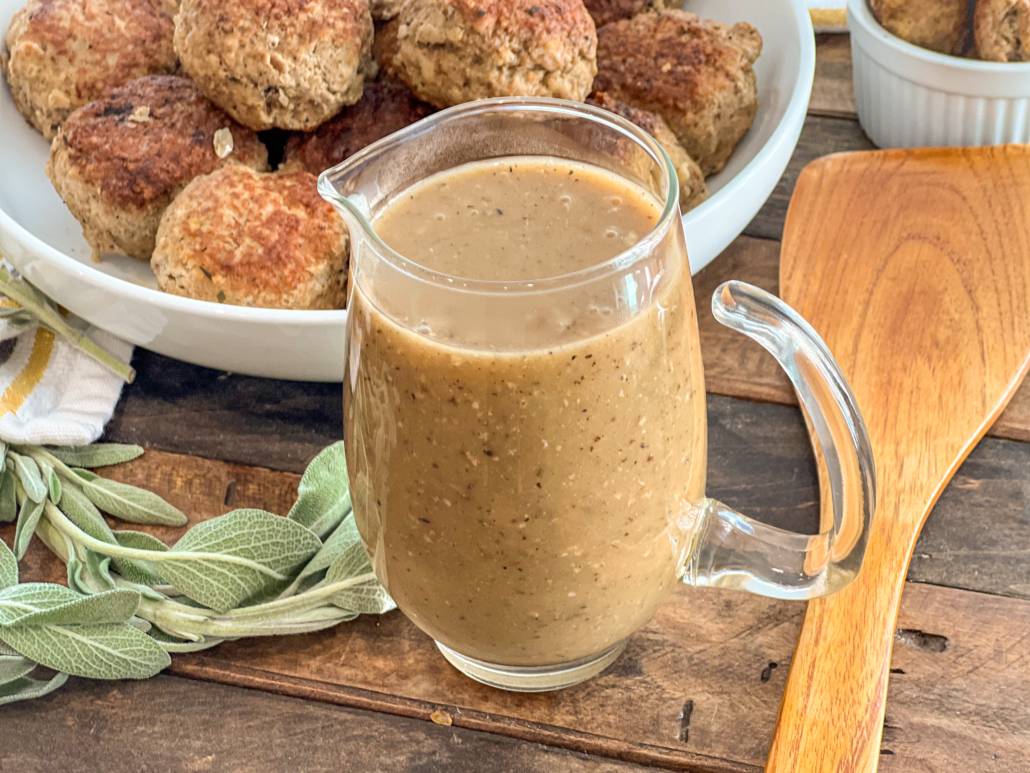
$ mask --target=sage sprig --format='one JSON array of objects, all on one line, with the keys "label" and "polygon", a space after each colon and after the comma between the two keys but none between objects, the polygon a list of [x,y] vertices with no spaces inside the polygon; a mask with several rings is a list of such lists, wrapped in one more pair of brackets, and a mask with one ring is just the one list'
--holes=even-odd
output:
[{"label": "sage sprig", "polygon": [[83,332],[68,323],[51,300],[27,281],[12,274],[6,267],[0,266],[0,292],[18,304],[20,308],[7,308],[0,310],[0,318],[6,319],[7,323],[22,328],[37,323],[65,339],[73,346],[84,352],[110,369],[128,383],[132,383],[135,377],[134,369],[97,344]]},{"label": "sage sprig", "polygon": [[[76,449],[0,444],[0,520],[17,521],[13,552],[0,540],[0,704],[44,695],[61,686],[69,675],[103,679],[148,678],[170,664],[169,653],[198,651],[237,638],[309,632],[327,628],[364,614],[381,614],[396,606],[375,577],[353,521],[342,442],[329,447],[310,464],[300,483],[298,500],[285,519],[260,510],[238,510],[193,526],[171,547],[146,532],[111,527],[100,511],[129,523],[185,525],[185,515],[153,493],[100,477],[89,468],[126,462],[144,453],[138,446],[100,444]],[[40,583],[18,583],[18,563],[35,535],[68,566],[68,586]],[[58,673],[40,678],[33,676],[39,665]]]}]

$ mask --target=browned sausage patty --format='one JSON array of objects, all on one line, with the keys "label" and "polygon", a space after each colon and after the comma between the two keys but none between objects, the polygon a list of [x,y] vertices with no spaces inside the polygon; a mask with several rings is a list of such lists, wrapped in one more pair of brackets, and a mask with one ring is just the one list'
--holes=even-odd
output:
[{"label": "browned sausage patty", "polygon": [[870,0],[870,7],[875,17],[889,32],[906,41],[928,49],[947,54],[962,55],[969,33],[970,0]]},{"label": "browned sausage patty", "polygon": [[315,175],[339,163],[363,148],[433,113],[434,108],[418,99],[405,84],[385,76],[379,80],[366,84],[363,98],[311,133],[291,135],[286,147],[285,170],[303,169]]},{"label": "browned sausage patty", "polygon": [[365,76],[372,74],[371,48],[373,25],[367,0],[184,0],[176,20],[175,45],[184,69],[210,99],[243,124],[255,130],[274,128],[310,131],[361,97]]},{"label": "browned sausage patty", "polygon": [[1005,62],[1030,62],[1030,0],[977,0],[975,11],[975,39],[978,56],[983,60]]},{"label": "browned sausage patty", "polygon": [[593,93],[586,103],[600,107],[624,118],[647,132],[659,143],[669,156],[675,169],[679,183],[681,211],[685,213],[707,200],[709,193],[702,171],[681,145],[665,121],[655,113],[635,108],[612,98],[608,93]]},{"label": "browned sausage patty", "polygon": [[752,124],[758,108],[756,79],[752,65],[761,53],[762,39],[753,25],[743,22],[730,26],[681,11],[667,11],[659,13],[646,13],[602,27],[598,33],[598,73],[593,88],[637,108],[658,114],[666,121],[687,152],[699,165],[706,176],[721,170],[736,146]]},{"label": "browned sausage patty", "polygon": [[486,97],[511,96],[547,96],[583,101],[589,93],[596,70],[597,38],[593,22],[581,0],[417,0],[404,3],[397,18],[387,26],[388,44],[376,46],[382,66],[409,86],[421,100],[442,108]]},{"label": "browned sausage patty", "polygon": [[16,108],[49,140],[55,136],[58,128],[74,110],[102,96],[106,89],[123,85],[131,80],[150,74],[175,72],[178,61],[173,46],[173,18],[178,4],[176,0],[30,0],[26,6],[14,14],[6,36],[7,54],[1,57]]},{"label": "browned sausage patty", "polygon": [[62,127],[52,145],[46,173],[73,214],[82,223],[84,234],[96,253],[114,252],[149,261],[161,214],[181,189],[197,175],[205,174],[233,161],[263,170],[267,164],[267,151],[254,133],[236,123],[207,100],[190,80],[173,76],[148,76],[108,92],[107,96],[75,111]]},{"label": "browned sausage patty", "polygon": [[345,303],[348,257],[348,233],[339,215],[317,193],[315,176],[303,171],[290,174],[259,173],[239,165],[229,165],[209,175],[196,178],[175,200],[162,217],[152,263],[160,289],[177,295],[226,304],[272,308],[303,309],[341,309]]},{"label": "browned sausage patty", "polygon": [[594,21],[598,29],[606,24],[625,19],[631,18],[639,13],[650,10],[671,10],[683,8],[681,0],[584,0],[587,9]]}]

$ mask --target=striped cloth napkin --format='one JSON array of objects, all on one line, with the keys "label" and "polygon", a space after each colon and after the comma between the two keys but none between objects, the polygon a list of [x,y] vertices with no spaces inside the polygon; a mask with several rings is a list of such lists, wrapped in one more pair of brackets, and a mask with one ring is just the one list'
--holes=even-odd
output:
[{"label": "striped cloth napkin", "polygon": [[[123,378],[61,336],[42,326],[34,316],[16,312],[22,307],[10,298],[0,296],[0,439],[8,443],[40,445],[87,445],[99,439],[120,397]],[[64,323],[75,330],[80,331],[123,362],[128,363],[133,350],[132,345],[85,323],[72,315],[62,315]]]},{"label": "striped cloth napkin", "polygon": [[846,32],[846,0],[806,0],[816,33],[829,32]]}]

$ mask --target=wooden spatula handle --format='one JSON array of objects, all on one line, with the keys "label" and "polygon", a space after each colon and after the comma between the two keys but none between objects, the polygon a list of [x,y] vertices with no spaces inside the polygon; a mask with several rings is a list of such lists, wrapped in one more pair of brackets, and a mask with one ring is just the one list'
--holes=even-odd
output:
[{"label": "wooden spatula handle", "polygon": [[859,578],[838,594],[809,602],[799,643],[793,660],[767,765],[766,773],[874,773],[879,761],[891,651],[906,567],[894,565],[872,544]]}]

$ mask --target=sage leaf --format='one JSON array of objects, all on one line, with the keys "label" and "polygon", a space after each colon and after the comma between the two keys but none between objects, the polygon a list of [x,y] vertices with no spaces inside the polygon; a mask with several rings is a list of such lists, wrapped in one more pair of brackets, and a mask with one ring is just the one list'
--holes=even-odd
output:
[{"label": "sage leaf", "polygon": [[[303,525],[260,510],[239,510],[193,526],[171,549],[159,563],[160,573],[181,593],[213,610],[224,613],[236,606],[244,599],[255,595],[269,584],[286,579],[321,548],[321,540]],[[246,559],[257,566],[220,560],[219,556],[232,556]],[[173,555],[205,554],[209,557],[176,560],[169,558]]]},{"label": "sage leaf", "polygon": [[87,581],[89,577],[89,571],[84,562],[77,557],[73,556],[69,560],[67,564],[67,579],[68,587],[74,591],[83,595],[90,595],[92,590]]},{"label": "sage leaf", "polygon": [[[115,569],[127,580],[133,583],[145,586],[169,584],[161,575],[152,562],[133,559],[115,557],[112,562]],[[169,550],[168,546],[160,540],[147,533],[129,530],[117,530],[113,532],[119,545],[140,550],[149,550],[157,552],[165,552]]]},{"label": "sage leaf", "polygon": [[55,504],[59,504],[62,492],[60,480],[52,464],[49,462],[44,454],[30,451],[29,455],[36,463],[40,470],[41,475],[49,490],[48,495],[49,499]]},{"label": "sage leaf", "polygon": [[113,532],[118,544],[134,549],[141,550],[149,550],[157,552],[166,552],[170,549],[165,543],[148,533],[124,529],[120,529]]},{"label": "sage leaf", "polygon": [[159,628],[155,627],[148,633],[151,637],[158,641],[166,651],[174,653],[187,653],[196,652],[214,647],[227,640],[223,638],[199,636],[197,641],[189,641],[169,634]]},{"label": "sage leaf", "polygon": [[134,616],[141,596],[135,591],[117,589],[90,595],[82,595],[64,586],[48,583],[24,583],[0,590],[0,637],[12,644],[16,649],[25,654],[17,645],[9,641],[7,633],[11,626],[22,627],[29,626],[122,623]]},{"label": "sage leaf", "polygon": [[36,502],[27,497],[20,508],[14,541],[14,552],[18,561],[24,557],[36,528],[43,513],[45,505],[45,501]]},{"label": "sage leaf", "polygon": [[11,703],[22,700],[32,699],[44,696],[62,686],[67,680],[69,675],[65,673],[58,673],[49,680],[45,681],[25,677],[0,686],[0,705]]},{"label": "sage leaf", "polygon": [[29,498],[35,502],[43,502],[47,497],[48,492],[36,463],[31,457],[9,452],[7,457],[13,459],[16,474],[24,487]]},{"label": "sage leaf", "polygon": [[[119,575],[128,582],[148,588],[153,585],[166,585],[170,584],[148,563],[132,559],[112,558],[112,565]],[[157,596],[153,597],[159,600]]]},{"label": "sage leaf", "polygon": [[[120,544],[101,514],[87,497],[74,485],[67,485],[65,490],[60,509],[78,528],[95,539],[112,544]],[[131,582],[144,585],[165,584],[160,575],[147,562],[119,557],[113,557],[112,564],[121,575]],[[69,564],[69,584],[78,584],[81,570],[75,558]],[[141,549],[152,549],[152,543],[148,543]],[[150,537],[166,550],[167,546]],[[143,534],[137,531],[132,534]]]},{"label": "sage leaf", "polygon": [[170,657],[153,638],[126,623],[114,624],[5,626],[0,629],[0,637],[25,656],[55,670],[93,679],[139,679],[151,677],[170,664]]},{"label": "sage leaf", "polygon": [[93,551],[87,550],[84,563],[90,576],[93,581],[93,585],[88,586],[86,592],[93,593],[115,589],[117,587],[110,573],[111,558],[99,554]]},{"label": "sage leaf", "polygon": [[114,534],[100,512],[77,486],[70,484],[64,487],[60,509],[79,529],[95,539],[113,544],[117,544]]},{"label": "sage leaf", "polygon": [[27,675],[36,668],[37,664],[33,661],[20,655],[4,655],[0,657],[0,685],[14,681]]},{"label": "sage leaf", "polygon": [[49,496],[50,500],[56,505],[60,503],[63,494],[61,480],[52,467],[48,472]]},{"label": "sage leaf", "polygon": [[68,587],[78,592],[85,594],[87,591],[81,589],[81,576],[83,569],[82,562],[73,555],[68,558],[66,566],[67,572],[67,581]]},{"label": "sage leaf", "polygon": [[343,442],[337,442],[320,452],[306,469],[298,488],[298,499],[289,512],[288,518],[307,527],[322,539],[332,532],[351,509],[351,502]]},{"label": "sage leaf", "polygon": [[84,468],[94,468],[119,464],[136,459],[144,453],[144,449],[137,445],[133,445],[106,443],[99,443],[88,446],[78,447],[49,447],[44,450],[68,466]]},{"label": "sage leaf", "polygon": [[342,522],[324,543],[322,547],[303,569],[298,576],[298,579],[302,579],[329,568],[335,561],[355,544],[361,541],[353,516],[351,515]]},{"label": "sage leaf", "polygon": [[279,598],[284,591],[292,585],[292,577],[281,581],[273,581],[264,583],[258,591],[248,596],[241,600],[234,606],[239,609],[244,609],[265,603]]},{"label": "sage leaf", "polygon": [[397,608],[396,604],[383,587],[374,578],[364,582],[347,588],[333,595],[330,600],[332,604],[345,610],[360,614],[383,614]]},{"label": "sage leaf", "polygon": [[362,543],[358,542],[348,547],[333,563],[326,576],[326,584],[340,581],[366,574],[373,571],[367,552]]},{"label": "sage leaf", "polygon": [[[380,614],[393,610],[396,605],[383,587],[373,577],[361,583],[340,590],[330,598],[332,604],[346,610],[361,614]],[[373,571],[363,544],[359,543],[353,545],[336,560],[328,571],[325,583],[329,585],[355,578]]]},{"label": "sage leaf", "polygon": [[103,478],[89,471],[75,468],[75,471],[86,497],[102,510],[125,521],[142,524],[176,526],[184,526],[187,522],[186,516],[177,509],[152,492],[129,485]]},{"label": "sage leaf", "polygon": [[18,583],[18,563],[14,554],[2,540],[0,540],[0,591]]},{"label": "sage leaf", "polygon": [[12,522],[17,518],[18,510],[17,496],[16,492],[17,480],[16,476],[11,467],[5,465],[0,476],[0,523],[8,523]]}]

